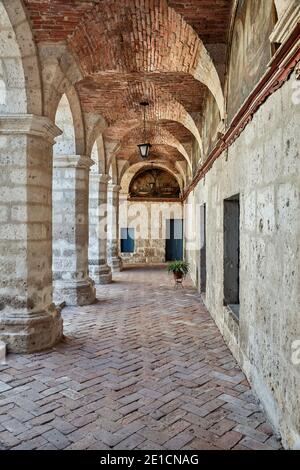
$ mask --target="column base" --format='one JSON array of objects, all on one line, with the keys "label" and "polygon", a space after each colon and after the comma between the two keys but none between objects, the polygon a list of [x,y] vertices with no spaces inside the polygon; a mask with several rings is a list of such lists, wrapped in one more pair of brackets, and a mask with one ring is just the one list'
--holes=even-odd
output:
[{"label": "column base", "polygon": [[62,339],[63,333],[63,321],[59,312],[53,303],[47,311],[35,314],[4,314],[0,315],[0,340],[7,344],[7,352],[20,353],[31,353],[41,351],[52,347]]},{"label": "column base", "polygon": [[94,264],[91,260],[89,263],[89,272],[96,284],[108,284],[112,282],[112,273],[111,269],[107,264],[106,262],[101,262],[98,264]]},{"label": "column base", "polygon": [[118,272],[122,271],[123,267],[123,263],[121,258],[118,256],[117,256],[109,259],[109,265],[111,268],[111,270],[114,274],[114,272]]},{"label": "column base", "polygon": [[55,303],[59,304],[64,302],[69,306],[79,306],[90,305],[95,301],[96,297],[96,293],[95,284],[93,280],[89,278],[82,280],[61,281],[63,280],[53,282],[53,298]]}]

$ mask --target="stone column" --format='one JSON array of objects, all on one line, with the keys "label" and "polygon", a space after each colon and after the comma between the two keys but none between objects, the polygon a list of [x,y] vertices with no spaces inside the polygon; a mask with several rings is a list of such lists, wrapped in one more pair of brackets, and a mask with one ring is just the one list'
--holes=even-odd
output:
[{"label": "stone column", "polygon": [[119,255],[119,202],[120,186],[115,184],[109,184],[108,187],[108,241],[107,245],[108,257],[108,264],[111,266],[112,272],[119,272],[122,268],[122,261]]},{"label": "stone column", "polygon": [[107,185],[110,178],[108,175],[91,173],[90,178],[89,205],[89,216],[90,220],[89,229],[89,268],[91,276],[97,284],[106,284],[112,282],[112,277],[111,270],[107,263]]},{"label": "stone column", "polygon": [[62,338],[63,325],[60,313],[52,302],[52,215],[51,211],[52,171],[52,149],[54,138],[60,134],[60,130],[46,117],[32,115],[14,115],[10,116],[0,116],[0,286],[0,339],[6,343],[8,351],[27,353],[41,350],[52,346]]},{"label": "stone column", "polygon": [[93,162],[89,157],[78,155],[58,155],[53,158],[53,275],[54,297],[55,302],[60,303],[65,301],[67,305],[88,305],[95,301],[95,291],[94,282],[90,279],[88,271],[88,205],[89,183],[89,170]]}]

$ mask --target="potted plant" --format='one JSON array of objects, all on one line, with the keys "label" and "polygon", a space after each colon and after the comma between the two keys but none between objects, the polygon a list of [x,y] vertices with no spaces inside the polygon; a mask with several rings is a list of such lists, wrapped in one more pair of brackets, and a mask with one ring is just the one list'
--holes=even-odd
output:
[{"label": "potted plant", "polygon": [[179,280],[186,276],[188,274],[189,270],[189,263],[185,261],[179,261],[175,260],[168,265],[167,269],[169,273],[173,272],[174,278],[175,280]]}]

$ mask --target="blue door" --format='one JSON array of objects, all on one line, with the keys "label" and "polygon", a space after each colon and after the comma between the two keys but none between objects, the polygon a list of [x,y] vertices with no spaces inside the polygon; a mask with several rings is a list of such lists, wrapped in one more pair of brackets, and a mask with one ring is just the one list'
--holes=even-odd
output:
[{"label": "blue door", "polygon": [[133,253],[134,251],[134,228],[121,228],[121,252],[124,253]]},{"label": "blue door", "polygon": [[183,219],[170,219],[166,221],[167,226],[166,227],[166,261],[183,260]]}]

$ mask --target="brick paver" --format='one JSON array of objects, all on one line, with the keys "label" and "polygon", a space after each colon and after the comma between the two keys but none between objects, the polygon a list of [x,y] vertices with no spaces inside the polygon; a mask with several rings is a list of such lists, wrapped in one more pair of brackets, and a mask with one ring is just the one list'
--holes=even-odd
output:
[{"label": "brick paver", "polygon": [[174,289],[172,279],[164,271],[156,269],[130,269],[116,275],[112,285],[98,287],[98,302],[90,306],[64,309],[65,340],[50,351],[29,355],[9,355],[7,365],[1,366],[0,413],[0,448],[6,449],[178,449],[276,449],[280,446],[244,376],[231,354],[197,293],[188,280],[184,290]]}]

